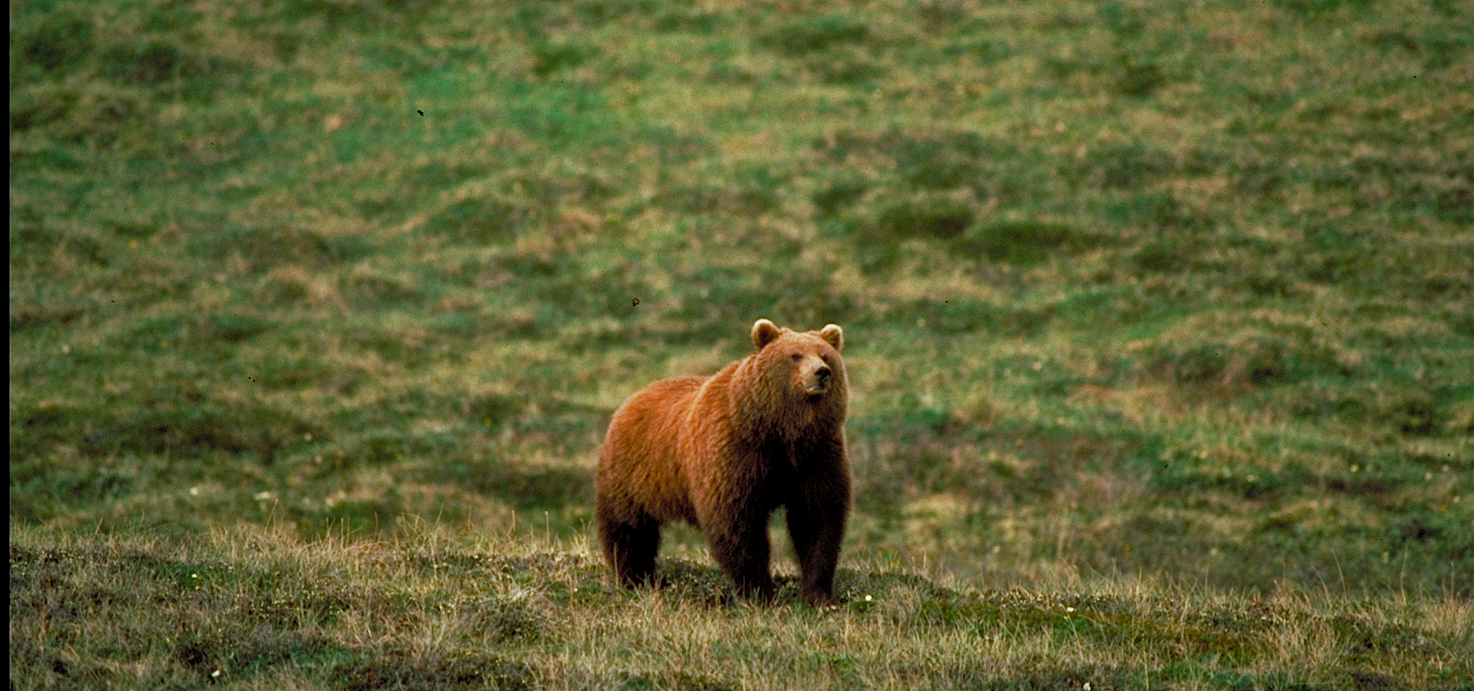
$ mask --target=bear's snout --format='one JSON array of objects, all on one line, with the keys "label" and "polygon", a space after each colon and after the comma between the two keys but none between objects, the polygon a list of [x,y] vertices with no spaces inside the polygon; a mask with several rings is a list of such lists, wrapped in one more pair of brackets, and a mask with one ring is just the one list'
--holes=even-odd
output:
[{"label": "bear's snout", "polygon": [[830,389],[832,378],[832,369],[826,364],[821,362],[818,366],[809,371],[804,381],[804,386],[806,394],[815,395],[826,393]]}]

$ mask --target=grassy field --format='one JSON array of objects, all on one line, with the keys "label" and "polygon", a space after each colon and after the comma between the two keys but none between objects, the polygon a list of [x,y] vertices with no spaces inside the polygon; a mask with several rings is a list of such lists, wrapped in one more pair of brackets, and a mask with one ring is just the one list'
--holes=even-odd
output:
[{"label": "grassy field", "polygon": [[1316,688],[1385,689],[1469,686],[1474,606],[1468,599],[1377,595],[1339,598],[1288,589],[1261,598],[1157,579],[1055,579],[1007,589],[957,588],[863,556],[841,571],[836,587],[850,602],[822,612],[801,605],[796,577],[784,585],[780,604],[759,608],[732,601],[729,584],[704,562],[666,561],[667,587],[632,594],[610,585],[604,567],[585,546],[496,533],[469,538],[420,523],[392,543],[329,539],[302,541],[278,527],[236,525],[180,544],[133,536],[81,537],[27,529],[11,530],[11,677],[14,688],[187,688],[215,684],[244,689],[800,689],[833,688],[915,689]]},{"label": "grassy field", "polygon": [[[388,0],[12,2],[10,56],[10,531],[12,688],[740,688],[1468,688],[1474,680],[1474,8],[1451,0],[746,2]],[[671,374],[710,372],[744,353],[754,318],[805,328],[845,326],[856,500],[838,585],[848,603],[819,613],[786,598],[769,610],[732,603],[695,530],[671,530],[662,564],[672,587],[650,594],[616,591],[588,545],[594,459],[610,412],[645,382]]]}]

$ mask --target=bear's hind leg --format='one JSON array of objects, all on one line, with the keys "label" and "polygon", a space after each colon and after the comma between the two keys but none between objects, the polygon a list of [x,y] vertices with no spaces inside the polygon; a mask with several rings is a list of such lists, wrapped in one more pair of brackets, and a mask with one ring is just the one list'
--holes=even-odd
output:
[{"label": "bear's hind leg", "polygon": [[606,561],[624,587],[634,587],[652,583],[660,537],[660,522],[648,519],[637,523],[622,523],[605,520],[600,522],[600,534]]}]

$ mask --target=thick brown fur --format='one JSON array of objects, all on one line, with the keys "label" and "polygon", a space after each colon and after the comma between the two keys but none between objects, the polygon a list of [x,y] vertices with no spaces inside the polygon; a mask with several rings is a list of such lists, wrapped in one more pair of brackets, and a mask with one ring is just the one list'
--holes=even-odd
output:
[{"label": "thick brown fur", "polygon": [[844,341],[840,327],[831,324],[818,331],[794,332],[761,318],[751,329],[757,351],[708,377],[688,376],[659,381],[636,393],[617,410],[610,424],[598,467],[596,517],[606,561],[622,583],[630,587],[652,579],[662,524],[681,519],[703,530],[713,556],[744,595],[766,601],[775,593],[770,571],[769,517],[779,507],[786,507],[788,527],[800,569],[803,600],[813,605],[834,603],[833,582],[850,501],[850,479],[843,428],[847,412],[847,379],[840,351]]}]

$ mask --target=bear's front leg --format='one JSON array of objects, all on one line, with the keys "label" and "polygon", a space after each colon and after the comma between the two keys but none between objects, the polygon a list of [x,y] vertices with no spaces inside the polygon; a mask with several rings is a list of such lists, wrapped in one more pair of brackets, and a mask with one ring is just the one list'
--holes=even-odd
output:
[{"label": "bear's front leg", "polygon": [[812,607],[837,603],[834,593],[834,581],[844,528],[845,520],[843,513],[832,510],[817,512],[795,509],[791,506],[788,511],[788,525],[790,536],[801,571],[801,590],[804,601]]},{"label": "bear's front leg", "polygon": [[743,597],[765,602],[772,598],[776,589],[770,574],[770,544],[767,532],[767,517],[749,507],[733,508],[731,513],[703,525],[713,557],[729,576]]},{"label": "bear's front leg", "polygon": [[801,590],[804,601],[812,607],[837,603],[833,584],[848,512],[848,479],[841,476],[830,481],[836,486],[823,488],[807,487],[787,505],[787,521],[790,537],[801,572]]}]

